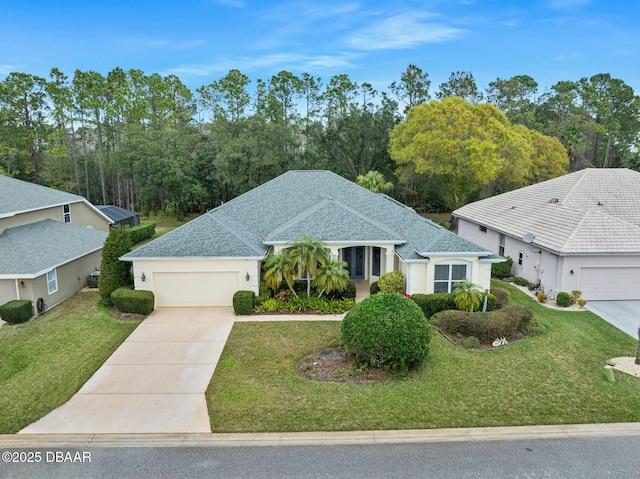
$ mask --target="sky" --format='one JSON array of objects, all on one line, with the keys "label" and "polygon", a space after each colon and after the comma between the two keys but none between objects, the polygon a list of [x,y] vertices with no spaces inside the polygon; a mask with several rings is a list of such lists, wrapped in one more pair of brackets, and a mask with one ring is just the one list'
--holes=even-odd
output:
[{"label": "sky", "polygon": [[517,75],[531,75],[539,84],[539,94],[561,80],[576,80],[604,72],[623,80],[640,95],[640,0],[401,0],[397,1],[225,0],[1,0],[0,5],[0,81],[12,70],[47,77],[53,66],[72,77],[75,70],[95,70],[105,75],[114,68],[139,69],[146,73],[175,74],[192,90],[224,77],[230,69],[238,69],[253,79],[267,80],[283,69],[299,75],[305,71],[327,83],[331,76],[344,73],[357,83],[370,83],[377,91],[388,91],[388,86],[412,63],[430,75],[432,96],[453,71],[470,71],[482,89],[497,78],[507,79]]}]

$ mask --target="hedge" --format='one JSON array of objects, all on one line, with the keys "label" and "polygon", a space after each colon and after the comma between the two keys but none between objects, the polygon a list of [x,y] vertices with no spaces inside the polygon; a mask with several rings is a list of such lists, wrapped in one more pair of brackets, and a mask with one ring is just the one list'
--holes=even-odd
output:
[{"label": "hedge", "polygon": [[327,299],[332,300],[342,300],[346,299],[355,300],[357,292],[357,287],[356,283],[352,280],[348,280],[347,285],[345,289],[341,291],[331,291],[326,294]]},{"label": "hedge", "polygon": [[252,291],[244,290],[240,290],[235,293],[233,297],[233,305],[234,311],[236,315],[251,315],[255,306],[255,293]]},{"label": "hedge", "polygon": [[115,308],[123,312],[134,313],[144,315],[148,315],[153,311],[155,304],[154,294],[150,291],[140,290],[134,290],[126,287],[122,287],[113,291],[111,295],[111,300]]},{"label": "hedge", "polygon": [[370,295],[372,295],[376,294],[380,292],[380,289],[378,281],[375,281],[370,284]]},{"label": "hedge", "polygon": [[133,245],[151,238],[155,235],[155,230],[156,224],[154,221],[149,223],[145,223],[134,227],[128,228],[129,236],[130,234],[131,243]]},{"label": "hedge", "polygon": [[534,315],[532,310],[521,305],[510,305],[502,309],[490,312],[470,312],[449,310],[438,313],[432,321],[444,330],[449,333],[466,337],[474,336],[484,343],[490,343],[496,339],[503,337],[509,339],[514,338],[519,333],[526,334]]},{"label": "hedge", "polygon": [[503,279],[511,276],[511,270],[513,263],[512,257],[506,256],[505,258],[506,262],[496,263],[491,264],[491,273],[492,277],[497,277],[495,278]]},{"label": "hedge", "polygon": [[0,307],[0,319],[10,324],[16,324],[28,321],[33,315],[33,306],[31,301],[27,300],[11,300]]},{"label": "hedge", "polygon": [[410,297],[421,308],[427,319],[431,318],[435,314],[442,311],[456,309],[452,294],[448,293],[435,293],[431,294],[415,294]]}]

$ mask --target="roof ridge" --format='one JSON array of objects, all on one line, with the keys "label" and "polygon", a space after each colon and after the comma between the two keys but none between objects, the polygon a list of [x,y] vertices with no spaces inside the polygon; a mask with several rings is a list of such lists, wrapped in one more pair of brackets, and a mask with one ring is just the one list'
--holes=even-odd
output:
[{"label": "roof ridge", "polygon": [[390,234],[399,236],[404,238],[403,235],[389,228],[383,224],[374,219],[370,218],[339,200],[335,199],[329,199],[338,204],[345,209],[346,209],[355,215],[363,219],[369,223],[386,232]]},{"label": "roof ridge", "polygon": [[304,210],[300,213],[281,225],[267,233],[267,238],[279,234],[288,229],[300,221],[308,217],[320,209],[329,202],[329,199],[325,199],[321,201]]},{"label": "roof ridge", "polygon": [[[561,246],[561,250],[564,251],[566,250],[576,236],[579,230],[586,220],[592,210],[593,209],[578,209],[582,211],[582,215],[581,220],[577,222],[570,235],[568,235],[565,241]],[[576,209],[571,208],[575,213]],[[568,209],[570,207],[564,207]]]},{"label": "roof ridge", "polygon": [[562,203],[569,200],[571,196],[577,188],[582,182],[590,169],[586,167],[586,169],[581,170],[582,173],[579,178],[565,195],[561,202]]},{"label": "roof ridge", "polygon": [[263,256],[264,252],[257,249],[244,238],[236,233],[234,230],[214,217],[211,217],[211,221],[212,220],[219,225],[229,232],[253,251],[257,253],[258,256]]}]

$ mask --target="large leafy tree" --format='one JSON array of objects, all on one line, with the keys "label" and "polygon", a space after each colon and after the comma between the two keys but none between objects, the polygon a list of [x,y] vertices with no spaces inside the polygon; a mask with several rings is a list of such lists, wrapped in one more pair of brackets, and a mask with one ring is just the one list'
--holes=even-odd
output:
[{"label": "large leafy tree", "polygon": [[[410,110],[406,121],[398,124],[391,134],[390,145],[391,156],[398,165],[400,171],[408,171],[431,178],[438,178],[445,187],[441,194],[447,195],[448,207],[454,208],[463,204],[470,195],[484,187],[497,181],[508,189],[526,184],[531,172],[534,148],[529,130],[519,125],[514,127],[496,107],[490,104],[471,104],[458,97],[431,102],[427,105],[419,105]],[[548,161],[562,160],[565,166],[564,158],[553,154]],[[538,152],[539,161],[545,163],[543,152]],[[550,175],[560,170],[553,168]]]}]

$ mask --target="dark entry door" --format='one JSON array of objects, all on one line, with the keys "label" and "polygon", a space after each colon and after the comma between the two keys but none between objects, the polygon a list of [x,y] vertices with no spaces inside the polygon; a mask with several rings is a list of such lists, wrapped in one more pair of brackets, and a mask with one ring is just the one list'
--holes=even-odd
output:
[{"label": "dark entry door", "polygon": [[348,270],[350,279],[364,279],[365,275],[365,246],[355,246],[357,247],[342,248],[342,258],[347,264],[347,270]]}]

